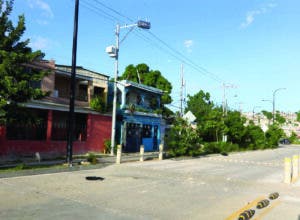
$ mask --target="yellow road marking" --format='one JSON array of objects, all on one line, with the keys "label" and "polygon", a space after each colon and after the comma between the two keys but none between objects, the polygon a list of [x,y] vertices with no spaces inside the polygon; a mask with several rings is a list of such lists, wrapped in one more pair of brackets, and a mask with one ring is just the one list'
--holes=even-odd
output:
[{"label": "yellow road marking", "polygon": [[237,211],[233,213],[228,217],[224,220],[236,220],[243,211],[244,213],[244,211],[249,209],[254,206],[256,207],[256,204],[260,201],[264,199],[266,197],[261,196],[259,197],[246,205],[246,206],[243,207]]},{"label": "yellow road marking", "polygon": [[254,220],[261,220],[262,218],[263,217],[268,213],[276,206],[280,204],[281,202],[280,200],[276,200],[278,201],[274,201],[269,207],[267,207],[260,212]]}]

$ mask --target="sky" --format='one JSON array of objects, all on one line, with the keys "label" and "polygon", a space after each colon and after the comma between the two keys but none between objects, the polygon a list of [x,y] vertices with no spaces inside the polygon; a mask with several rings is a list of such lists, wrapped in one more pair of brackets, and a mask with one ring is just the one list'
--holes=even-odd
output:
[{"label": "sky", "polygon": [[[259,111],[263,110],[272,111],[272,102],[274,94],[276,111],[295,112],[300,110],[300,81],[298,77],[300,73],[300,0],[163,0],[80,0],[79,13],[77,53],[77,65],[113,77],[114,75],[114,59],[110,58],[105,51],[106,46],[115,45],[116,40],[115,31],[117,23],[124,27],[120,31],[119,74],[123,73],[126,66],[132,64],[146,63],[153,70],[159,70],[171,83],[173,87],[172,94],[173,102],[171,108],[176,111],[180,105],[181,69],[182,64],[185,84],[184,94],[193,95],[202,90],[210,93],[213,102],[221,106],[225,89],[225,95],[229,108],[246,112]],[[16,24],[19,14],[25,14],[26,30],[23,39],[30,38],[30,46],[35,50],[42,50],[45,54],[45,59],[53,59],[58,64],[71,65],[75,0],[15,0],[14,7],[11,18]],[[125,25],[135,24],[139,20],[146,20],[151,22],[151,30],[124,28]]]}]

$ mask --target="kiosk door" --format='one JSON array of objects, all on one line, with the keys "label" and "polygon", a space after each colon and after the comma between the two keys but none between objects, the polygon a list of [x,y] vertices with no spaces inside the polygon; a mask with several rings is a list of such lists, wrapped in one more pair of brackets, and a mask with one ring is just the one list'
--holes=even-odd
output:
[{"label": "kiosk door", "polygon": [[124,149],[125,152],[139,152],[140,147],[141,143],[141,125],[136,123],[126,123],[126,143]]}]

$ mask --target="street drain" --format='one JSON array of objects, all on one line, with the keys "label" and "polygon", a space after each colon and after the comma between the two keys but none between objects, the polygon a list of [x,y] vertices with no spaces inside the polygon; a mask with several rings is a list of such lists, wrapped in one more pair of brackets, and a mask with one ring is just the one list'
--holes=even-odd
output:
[{"label": "street drain", "polygon": [[99,181],[103,181],[105,179],[103,177],[93,176],[88,176],[87,175],[86,180],[94,181],[99,180]]}]

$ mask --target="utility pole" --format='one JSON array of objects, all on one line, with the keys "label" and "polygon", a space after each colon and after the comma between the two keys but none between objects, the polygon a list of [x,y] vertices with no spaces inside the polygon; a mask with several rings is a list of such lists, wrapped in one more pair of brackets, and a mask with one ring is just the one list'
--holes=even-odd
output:
[{"label": "utility pole", "polygon": [[120,26],[121,25],[117,24],[116,29],[116,40],[115,63],[115,67],[114,86],[114,90],[113,103],[113,107],[112,124],[111,143],[111,154],[113,157],[114,153],[115,140],[116,126],[116,120],[117,102],[117,87],[118,69],[118,64],[119,46],[119,42]]},{"label": "utility pole", "polygon": [[183,100],[184,102],[183,95],[184,83],[183,76],[183,72],[184,74],[183,69],[183,64],[181,64],[181,82],[180,97],[180,115],[183,116]]},{"label": "utility pole", "polygon": [[223,91],[223,97],[222,104],[223,112],[223,116],[226,116],[227,114],[227,104],[226,93],[226,89],[231,88],[236,88],[236,86],[232,84],[227,84],[223,83],[222,85]]},{"label": "utility pole", "polygon": [[[226,89],[231,88],[236,88],[236,86],[232,84],[227,84],[223,83],[222,85],[223,91],[223,99],[222,104],[223,112],[223,116],[224,120],[227,114],[227,104],[226,93]],[[223,132],[223,136],[222,141],[225,142],[227,141],[227,134],[226,136]]]},{"label": "utility pole", "polygon": [[66,161],[69,165],[71,168],[72,164],[73,144],[74,123],[75,117],[74,111],[75,95],[76,64],[77,46],[77,42],[78,24],[79,0],[75,0],[74,24],[73,38],[72,59],[72,63],[70,92],[69,115],[68,113],[68,124],[67,145],[67,156]]},{"label": "utility pole", "polygon": [[117,105],[117,90],[118,70],[118,63],[119,49],[120,39],[119,41],[120,29],[122,28],[137,27],[144,29],[150,29],[151,25],[150,22],[140,20],[136,22],[138,23],[128,25],[120,26],[118,23],[116,26],[116,33],[115,31],[116,37],[116,45],[114,46],[110,46],[106,48],[106,52],[108,53],[110,57],[115,58],[115,67],[114,72],[115,70],[114,83],[114,92],[113,103],[112,122],[111,141],[111,154],[113,157],[114,153],[115,139],[116,129],[116,125]]}]

